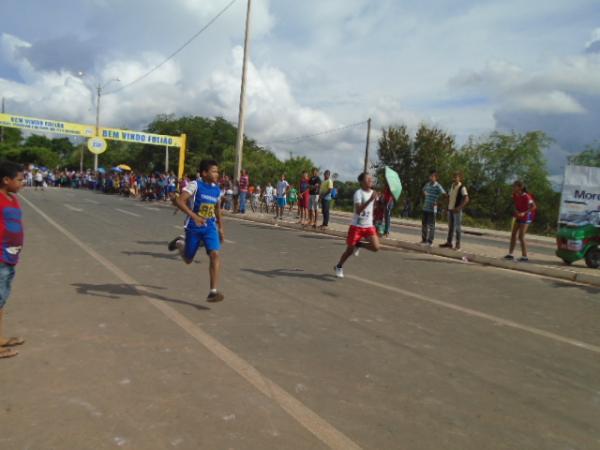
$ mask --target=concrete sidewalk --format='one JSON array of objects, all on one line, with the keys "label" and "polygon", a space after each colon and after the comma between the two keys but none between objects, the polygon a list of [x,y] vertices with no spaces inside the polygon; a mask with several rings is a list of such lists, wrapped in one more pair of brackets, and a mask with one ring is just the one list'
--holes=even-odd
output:
[{"label": "concrete sidewalk", "polygon": [[[529,256],[530,261],[526,263],[503,260],[508,248],[508,236],[507,238],[507,250],[491,246],[470,243],[467,234],[461,244],[463,249],[459,251],[439,247],[445,240],[441,239],[431,247],[424,246],[415,241],[414,235],[401,232],[391,232],[389,238],[385,238],[380,241],[387,246],[406,249],[456,259],[462,260],[466,263],[472,262],[507,269],[514,270],[596,286],[600,286],[600,270],[587,268],[584,262],[580,261],[570,266],[566,266],[561,260],[554,256],[531,252]],[[346,236],[347,226],[331,223],[327,230],[314,229],[300,226],[297,222],[295,214],[286,214],[283,221],[275,221],[272,214],[256,213],[247,210],[246,214],[235,214],[231,216],[242,219],[272,224],[277,224],[281,226],[343,237]],[[346,213],[348,217],[350,223],[350,214]],[[518,254],[519,248],[514,254]]]}]

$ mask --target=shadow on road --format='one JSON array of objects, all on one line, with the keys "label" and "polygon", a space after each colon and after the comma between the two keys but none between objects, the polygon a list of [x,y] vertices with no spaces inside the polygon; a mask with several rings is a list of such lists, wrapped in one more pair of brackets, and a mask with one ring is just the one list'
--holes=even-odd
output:
[{"label": "shadow on road", "polygon": [[[588,293],[597,295],[600,294],[600,288],[595,287],[593,286],[589,286],[581,284],[577,284],[565,283],[558,281],[551,280],[547,280],[553,287],[558,288],[578,289]],[[594,297],[590,300],[600,300],[600,297]]]},{"label": "shadow on road", "polygon": [[326,236],[315,234],[300,234],[299,237],[308,239],[323,240],[336,240],[340,239],[333,236]]},{"label": "shadow on road", "polygon": [[[153,258],[170,260],[175,261],[181,261],[180,256],[176,253],[170,254],[153,252],[141,251],[123,251],[120,253],[130,256],[149,256]],[[201,261],[195,259],[194,264],[201,264]]]},{"label": "shadow on road", "polygon": [[[71,285],[76,288],[78,294],[93,296],[111,299],[120,299],[124,296],[139,297],[144,296],[166,302],[180,304],[193,307],[202,310],[210,310],[210,308],[186,301],[170,298],[148,291],[148,289],[156,289],[163,290],[166,288],[146,285],[122,284],[96,284],[76,283]],[[142,292],[139,288],[143,288]]]},{"label": "shadow on road", "polygon": [[269,278],[285,277],[288,278],[314,279],[320,281],[333,282],[337,279],[334,275],[328,274],[320,274],[306,273],[301,269],[282,269],[268,270],[246,269],[242,269],[242,271],[251,273]]},{"label": "shadow on road", "polygon": [[166,240],[164,241],[136,241],[137,244],[146,245],[162,245],[166,246],[168,243]]}]

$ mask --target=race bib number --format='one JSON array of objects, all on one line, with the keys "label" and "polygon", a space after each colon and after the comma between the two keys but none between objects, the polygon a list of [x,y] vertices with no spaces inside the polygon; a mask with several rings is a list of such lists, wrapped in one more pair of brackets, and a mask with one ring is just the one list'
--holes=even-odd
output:
[{"label": "race bib number", "polygon": [[213,204],[208,204],[204,203],[206,204],[201,204],[198,214],[199,214],[199,216],[205,219],[211,219],[216,217],[215,214],[215,205]]}]

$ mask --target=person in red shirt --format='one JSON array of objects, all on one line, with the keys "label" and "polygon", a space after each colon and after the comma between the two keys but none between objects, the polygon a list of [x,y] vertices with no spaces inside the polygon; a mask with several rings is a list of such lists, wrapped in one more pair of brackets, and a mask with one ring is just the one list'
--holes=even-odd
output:
[{"label": "person in red shirt", "polygon": [[17,337],[5,338],[2,330],[4,309],[8,299],[15,274],[15,270],[23,244],[22,212],[16,195],[23,185],[24,173],[22,166],[12,162],[0,162],[0,358],[9,358],[19,354],[12,347],[24,344],[24,339]]},{"label": "person in red shirt", "polygon": [[516,181],[513,185],[513,198],[515,209],[509,252],[504,258],[508,260],[514,260],[513,252],[516,246],[517,236],[521,245],[522,255],[518,260],[522,262],[528,262],[527,244],[525,240],[525,236],[529,226],[534,220],[537,207],[532,195],[528,193],[523,181]]}]

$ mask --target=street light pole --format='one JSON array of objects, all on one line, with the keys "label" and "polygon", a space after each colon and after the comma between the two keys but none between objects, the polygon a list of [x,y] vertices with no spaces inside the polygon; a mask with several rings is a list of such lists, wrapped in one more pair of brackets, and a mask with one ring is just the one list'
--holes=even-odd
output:
[{"label": "street light pole", "polygon": [[[97,138],[99,136],[99,132],[100,110],[100,103],[101,99],[102,87],[99,83],[97,89],[96,113],[96,130],[95,134]],[[98,154],[94,154],[94,172],[97,172],[98,168]]]},{"label": "street light pole", "polygon": [[247,67],[249,52],[250,22],[251,14],[252,0],[248,0],[247,7],[246,23],[244,45],[244,49],[240,98],[238,127],[236,145],[236,157],[234,179],[235,182],[239,182],[243,159],[243,141],[244,137],[245,115]]},{"label": "street light pole", "polygon": [[369,117],[368,121],[367,136],[365,152],[364,165],[363,172],[367,172],[368,168],[369,156],[370,143],[371,125],[372,120]]}]

